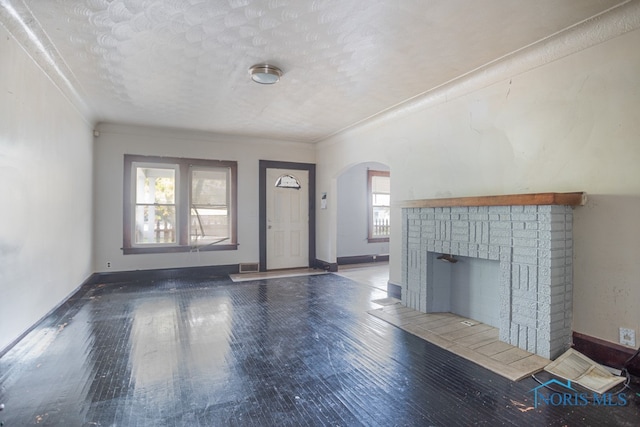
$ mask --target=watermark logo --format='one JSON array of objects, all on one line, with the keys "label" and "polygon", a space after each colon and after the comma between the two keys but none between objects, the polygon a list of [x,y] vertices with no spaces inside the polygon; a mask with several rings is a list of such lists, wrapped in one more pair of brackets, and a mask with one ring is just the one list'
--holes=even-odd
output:
[{"label": "watermark logo", "polygon": [[626,406],[628,402],[627,397],[625,393],[605,393],[601,394],[580,392],[573,388],[570,379],[565,383],[556,379],[552,379],[530,390],[534,395],[534,407],[537,408],[541,405],[556,406],[608,406],[612,407],[621,406]]}]

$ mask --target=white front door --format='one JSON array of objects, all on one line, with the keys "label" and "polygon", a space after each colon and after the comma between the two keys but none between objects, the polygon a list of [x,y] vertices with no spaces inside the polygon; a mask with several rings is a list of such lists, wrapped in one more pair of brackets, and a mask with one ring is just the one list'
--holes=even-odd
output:
[{"label": "white front door", "polygon": [[266,172],[267,234],[267,270],[302,267],[309,267],[309,172],[305,170],[283,169],[268,168]]}]

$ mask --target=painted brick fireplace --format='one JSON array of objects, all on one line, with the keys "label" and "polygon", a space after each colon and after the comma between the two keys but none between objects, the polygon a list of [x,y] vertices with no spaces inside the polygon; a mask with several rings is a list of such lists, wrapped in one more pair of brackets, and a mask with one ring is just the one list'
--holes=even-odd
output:
[{"label": "painted brick fireplace", "polygon": [[426,313],[435,305],[430,299],[439,285],[434,282],[433,267],[434,253],[499,261],[500,274],[499,293],[495,302],[499,307],[499,334],[500,340],[550,359],[554,358],[570,347],[571,339],[573,274],[572,268],[573,256],[573,206],[585,204],[585,193],[542,193],[542,194],[423,200],[403,203],[402,304]]}]

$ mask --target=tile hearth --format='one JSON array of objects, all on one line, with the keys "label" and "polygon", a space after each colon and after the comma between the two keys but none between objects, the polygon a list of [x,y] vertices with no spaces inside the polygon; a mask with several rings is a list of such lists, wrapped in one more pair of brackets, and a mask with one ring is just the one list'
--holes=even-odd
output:
[{"label": "tile hearth", "polygon": [[450,313],[423,313],[401,305],[399,301],[390,299],[383,301],[377,301],[384,307],[367,311],[372,315],[453,353],[488,369],[511,380],[516,381],[541,371],[551,361],[499,340],[499,333],[497,328]]}]

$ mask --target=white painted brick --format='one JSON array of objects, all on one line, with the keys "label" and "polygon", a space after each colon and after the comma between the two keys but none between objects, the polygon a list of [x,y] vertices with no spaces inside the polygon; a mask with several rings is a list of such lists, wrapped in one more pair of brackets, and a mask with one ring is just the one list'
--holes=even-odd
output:
[{"label": "white painted brick", "polygon": [[525,226],[525,230],[513,230],[511,235],[515,238],[532,239],[537,240],[538,238],[538,232],[535,230],[526,229],[526,224]]},{"label": "white painted brick", "polygon": [[518,347],[524,350],[526,350],[527,346],[527,340],[528,336],[527,331],[527,327],[523,325],[522,327],[521,325],[519,332],[519,336]]},{"label": "white painted brick", "polygon": [[528,290],[528,281],[529,277],[528,272],[528,266],[525,265],[520,267],[519,276],[520,288],[526,290]]},{"label": "white painted brick", "polygon": [[[457,255],[460,255],[459,246],[460,248],[460,243],[458,242],[453,241],[450,243],[450,247],[449,252],[451,254]],[[465,246],[467,245],[462,245]]]},{"label": "white painted brick", "polygon": [[519,289],[520,285],[519,277],[520,273],[520,265],[514,264],[512,264],[511,269],[512,284],[511,285],[514,290]]},{"label": "white painted brick", "polygon": [[511,213],[523,213],[524,211],[524,206],[512,206],[510,207]]},{"label": "white painted brick", "polygon": [[488,253],[489,249],[489,245],[487,244],[482,244],[478,245],[478,250],[479,252]]},{"label": "white painted brick", "polygon": [[[512,242],[514,249],[522,247],[527,248],[537,248],[538,246],[538,240],[536,239],[517,238],[513,237]],[[514,230],[514,235],[516,231],[517,230]]]},{"label": "white painted brick", "polygon": [[550,344],[544,341],[539,338],[536,347],[536,354],[540,355],[542,357],[549,359],[554,359],[555,357],[556,356],[552,356],[550,349]]},{"label": "white painted brick", "polygon": [[551,289],[559,289],[557,288],[563,289],[567,282],[567,280],[566,276],[562,275],[558,276],[553,276],[552,274],[551,279]]},{"label": "white painted brick", "polygon": [[489,226],[489,222],[485,221],[486,222],[482,222],[482,234],[481,243],[486,244],[490,243],[489,242],[489,233],[490,229]]},{"label": "white painted brick", "polygon": [[530,230],[538,230],[539,228],[539,223],[537,222],[529,222],[525,223],[525,229]]},{"label": "white painted brick", "polygon": [[527,330],[527,346],[526,350],[529,352],[535,353],[536,352],[537,340],[537,336],[535,327],[528,327]]},{"label": "white painted brick", "polygon": [[460,242],[469,243],[469,238],[468,234],[457,233],[453,232],[455,233],[452,233],[451,240],[455,242],[462,243]]},{"label": "white painted brick", "polygon": [[482,241],[483,228],[482,225],[483,223],[480,221],[476,222],[475,223],[475,239],[474,241],[478,243]]},{"label": "white painted brick", "polygon": [[478,251],[477,245],[475,244],[469,244],[468,247],[468,256],[471,257],[477,257]]},{"label": "white painted brick", "polygon": [[518,313],[514,313],[512,321],[518,324],[522,327],[526,327],[521,329],[521,330],[529,327],[535,327],[536,323],[535,319],[530,318],[525,315]]},{"label": "white painted brick", "polygon": [[[458,253],[463,256],[500,258],[500,337],[530,351],[535,347],[535,352],[546,357],[545,352],[553,346],[562,348],[571,336],[573,243],[571,235],[573,220],[572,210],[568,207],[526,206],[515,208],[513,216],[509,212],[511,207],[482,207],[439,209],[421,209],[403,210],[403,236],[407,241],[407,245],[403,245],[403,278],[406,278],[407,300],[413,298],[415,305],[426,308],[425,280],[427,275],[425,257],[413,258],[405,248],[423,252],[425,245],[430,251]],[[411,225],[409,211],[424,219]],[[465,244],[465,228],[469,228],[468,241],[478,244]],[[519,264],[516,269],[518,274],[512,273],[512,261]],[[541,224],[525,220],[532,217],[541,220]],[[551,335],[559,342],[550,342]],[[416,292],[408,292],[416,286]],[[535,266],[539,259],[541,266]],[[409,267],[410,262],[414,264],[414,268]],[[403,302],[406,295],[403,288]],[[439,220],[435,222],[437,211]],[[418,227],[418,231],[410,227]]]},{"label": "white painted brick", "polygon": [[501,221],[497,220],[499,221],[491,221],[490,225],[492,232],[492,233],[499,229],[502,229],[510,232],[511,228],[511,223],[508,221]]},{"label": "white painted brick", "polygon": [[492,214],[510,214],[510,207],[508,206],[491,206],[488,208],[488,212]]},{"label": "white painted brick", "polygon": [[510,246],[511,244],[511,238],[509,237],[503,237],[491,235],[489,242],[492,247],[506,246]]},{"label": "white painted brick", "polygon": [[551,229],[551,223],[549,222],[538,222],[538,229],[542,231],[550,231]]},{"label": "white painted brick", "polygon": [[[541,316],[546,317],[550,316],[552,311],[552,307],[548,305],[540,305],[538,308],[538,316]],[[541,325],[541,327],[543,326],[545,325]]]},{"label": "white painted brick", "polygon": [[516,213],[512,213],[511,218],[512,221],[518,221],[525,222],[530,221],[532,222],[538,220],[538,216],[535,214]]},{"label": "white painted brick", "polygon": [[469,216],[470,221],[486,221],[489,219],[489,215],[484,213],[470,213]]},{"label": "white painted brick", "polygon": [[510,342],[510,326],[511,322],[508,320],[501,320],[500,324],[499,333],[499,337],[500,341],[502,341],[508,343]]},{"label": "white painted brick", "polygon": [[517,347],[519,335],[519,326],[517,323],[511,322],[510,333],[509,343],[512,345],[516,345]]},{"label": "white painted brick", "polygon": [[542,329],[538,326],[536,329],[536,335],[538,340],[549,341],[550,341],[550,334],[548,330],[549,329],[545,330]]},{"label": "white painted brick", "polygon": [[515,263],[521,264],[525,264],[538,265],[538,260],[536,257],[532,256],[528,256],[518,255],[514,253],[512,258]]}]

